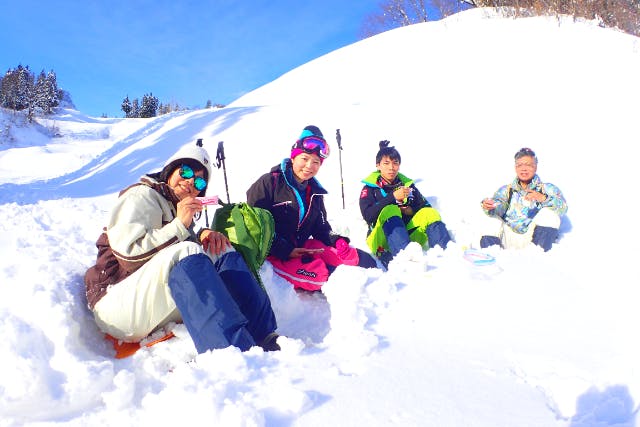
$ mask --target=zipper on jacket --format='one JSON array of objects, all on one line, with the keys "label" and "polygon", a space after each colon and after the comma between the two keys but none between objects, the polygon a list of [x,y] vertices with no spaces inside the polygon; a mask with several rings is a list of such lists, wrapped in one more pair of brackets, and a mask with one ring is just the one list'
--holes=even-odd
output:
[{"label": "zipper on jacket", "polygon": [[321,197],[324,195],[320,193],[313,193],[310,198],[308,208],[307,206],[307,211],[301,222],[298,225],[297,230],[299,231],[303,223],[304,223],[311,211],[311,207],[313,199],[315,196],[319,196]]}]

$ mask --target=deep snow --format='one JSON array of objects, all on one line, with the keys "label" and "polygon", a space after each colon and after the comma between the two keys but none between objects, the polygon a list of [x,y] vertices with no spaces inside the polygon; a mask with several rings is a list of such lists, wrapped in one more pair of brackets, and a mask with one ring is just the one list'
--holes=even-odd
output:
[{"label": "deep snow", "polygon": [[[34,129],[9,124],[16,116],[1,112],[3,142],[0,153],[0,351],[0,425],[250,425],[557,426],[635,426],[640,392],[637,267],[639,234],[634,219],[640,205],[631,185],[637,174],[637,101],[640,97],[640,39],[595,25],[542,18],[513,19],[493,18],[475,9],[441,21],[394,30],[344,48],[306,64],[220,110],[200,110],[148,119],[97,119],[67,109]],[[180,146],[201,137],[212,154],[220,141],[225,141],[228,187],[231,201],[242,201],[249,184],[285,156],[299,132],[308,124],[318,125],[333,144],[336,129],[341,129],[344,150],[339,154],[336,146],[317,177],[330,192],[326,200],[333,228],[350,236],[354,244],[363,249],[366,230],[357,206],[361,179],[373,170],[378,140],[389,139],[403,154],[402,173],[421,180],[419,188],[439,210],[457,242],[445,251],[431,250],[426,255],[428,270],[421,274],[410,261],[394,262],[388,272],[341,267],[332,275],[322,294],[298,295],[265,264],[261,271],[278,317],[282,351],[268,354],[256,348],[244,354],[233,348],[197,355],[183,326],[175,326],[178,337],[120,361],[95,326],[86,305],[81,277],[96,258],[95,242],[118,191],[159,166]],[[533,246],[521,251],[496,250],[497,266],[473,268],[461,255],[474,241],[480,200],[514,177],[512,155],[525,145],[538,152],[540,177],[559,186],[570,204],[559,243],[547,254]],[[218,169],[209,193],[227,198],[223,173]],[[343,168],[346,209],[342,210],[340,162]]]}]

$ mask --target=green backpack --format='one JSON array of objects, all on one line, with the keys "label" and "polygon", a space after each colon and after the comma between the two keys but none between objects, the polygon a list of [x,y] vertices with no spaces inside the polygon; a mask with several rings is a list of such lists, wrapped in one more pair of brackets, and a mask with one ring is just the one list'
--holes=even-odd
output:
[{"label": "green backpack", "polygon": [[274,221],[270,212],[265,209],[251,206],[243,202],[239,203],[220,203],[221,207],[216,210],[213,219],[211,228],[222,233],[227,237],[234,247],[242,256],[259,283],[264,289],[264,285],[259,274],[259,269],[264,262],[270,250],[274,235]]}]

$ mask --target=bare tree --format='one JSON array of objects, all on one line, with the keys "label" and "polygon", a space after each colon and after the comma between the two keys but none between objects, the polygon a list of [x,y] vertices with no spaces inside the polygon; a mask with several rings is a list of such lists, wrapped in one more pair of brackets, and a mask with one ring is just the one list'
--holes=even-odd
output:
[{"label": "bare tree", "polygon": [[434,0],[430,1],[422,0],[385,0],[379,4],[379,10],[371,14],[366,17],[360,31],[362,38],[366,38],[391,29],[423,22],[433,21],[471,7],[472,6],[460,0]]},{"label": "bare tree", "polygon": [[428,18],[424,0],[387,0],[379,4],[379,10],[367,16],[361,30],[361,35],[364,38],[386,31],[390,29],[409,25],[420,22],[425,22],[429,20]]},{"label": "bare tree", "polygon": [[550,15],[554,16],[568,15],[576,19],[599,20],[603,26],[617,29],[636,36],[640,35],[640,0],[466,0],[478,7],[492,7],[500,10],[508,16]]}]

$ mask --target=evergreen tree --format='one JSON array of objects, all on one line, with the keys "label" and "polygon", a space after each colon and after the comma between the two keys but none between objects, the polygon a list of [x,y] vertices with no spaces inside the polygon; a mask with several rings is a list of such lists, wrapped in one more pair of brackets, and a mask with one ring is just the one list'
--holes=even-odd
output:
[{"label": "evergreen tree", "polygon": [[5,74],[2,80],[0,87],[0,106],[10,109],[14,109],[14,99],[15,89],[17,85],[17,75],[13,69],[9,69]]},{"label": "evergreen tree", "polygon": [[50,111],[50,106],[48,102],[47,96],[46,83],[46,75],[43,69],[38,76],[35,84],[33,101],[35,106],[41,110],[44,114],[48,114]]},{"label": "evergreen tree", "polygon": [[125,113],[125,117],[129,118],[130,116],[131,118],[132,106],[130,99],[129,101],[128,94],[123,101],[121,105],[121,110]]},{"label": "evergreen tree", "polygon": [[158,102],[158,98],[149,93],[144,95],[140,109],[139,117],[146,118],[155,117],[157,114]]},{"label": "evergreen tree", "polygon": [[59,97],[60,91],[57,84],[57,77],[55,72],[52,70],[47,74],[46,81],[46,96],[49,106],[51,113],[54,108],[59,107],[61,98]]},{"label": "evergreen tree", "polygon": [[51,114],[54,108],[58,107],[66,95],[69,106],[74,107],[69,94],[58,88],[56,75],[54,71],[51,71],[46,75],[43,69],[36,79],[28,66],[24,67],[20,65],[15,69],[9,69],[0,81],[0,106],[18,111],[27,110],[27,117],[32,121],[36,111],[40,111],[44,114]]},{"label": "evergreen tree", "polygon": [[34,90],[33,102],[34,106],[40,110],[45,115],[51,114],[55,108],[59,105],[59,90],[57,87],[56,74],[52,71],[45,75],[44,70],[42,70],[37,79]]},{"label": "evergreen tree", "polygon": [[[32,105],[32,100],[34,85],[34,77],[28,66],[23,68],[20,64],[17,70],[17,83],[14,104],[14,109],[20,111],[28,108],[31,110]],[[31,111],[28,113],[31,117]]]},{"label": "evergreen tree", "polygon": [[2,80],[2,86],[0,93],[3,107],[19,111],[23,110],[29,107],[31,101],[33,90],[33,76],[28,67],[24,67],[20,64],[17,69],[9,69]]},{"label": "evergreen tree", "polygon": [[139,117],[140,110],[139,101],[137,98],[134,98],[133,102],[132,100],[132,104],[131,117],[137,118],[138,117]]}]

